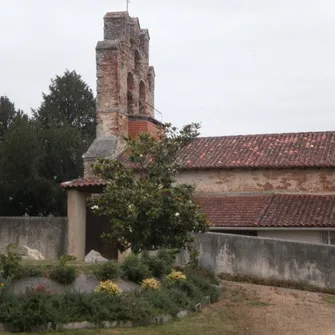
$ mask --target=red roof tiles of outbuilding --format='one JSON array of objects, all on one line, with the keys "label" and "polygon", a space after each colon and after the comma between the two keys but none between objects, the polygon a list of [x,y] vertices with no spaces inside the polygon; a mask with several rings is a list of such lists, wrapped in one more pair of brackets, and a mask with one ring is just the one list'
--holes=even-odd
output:
[{"label": "red roof tiles of outbuilding", "polygon": [[197,197],[196,201],[211,223],[213,227],[246,227],[266,227],[299,228],[303,227],[308,228],[335,228],[335,195],[284,194],[270,194],[268,195],[253,195],[205,196]]}]

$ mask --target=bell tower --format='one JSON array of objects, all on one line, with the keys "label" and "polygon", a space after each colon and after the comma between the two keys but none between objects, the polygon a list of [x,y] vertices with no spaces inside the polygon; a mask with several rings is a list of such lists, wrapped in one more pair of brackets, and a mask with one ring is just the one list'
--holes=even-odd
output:
[{"label": "bell tower", "polygon": [[99,158],[113,158],[123,150],[125,145],[124,136],[135,136],[142,131],[155,132],[159,123],[154,118],[154,105],[155,75],[154,68],[149,65],[149,45],[150,37],[147,29],[141,29],[138,18],[131,18],[127,12],[109,12],[104,17],[104,39],[98,42],[96,47],[97,93],[96,115],[97,123],[96,138],[84,157],[85,175],[89,174],[88,164]]}]

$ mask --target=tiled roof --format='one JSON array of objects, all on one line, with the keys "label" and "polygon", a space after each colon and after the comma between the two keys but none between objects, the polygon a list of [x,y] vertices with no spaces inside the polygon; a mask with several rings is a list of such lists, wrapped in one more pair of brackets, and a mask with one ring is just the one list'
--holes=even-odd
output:
[{"label": "tiled roof", "polygon": [[257,195],[205,197],[197,197],[196,201],[214,227],[288,227],[295,228],[304,227],[335,228],[335,196],[331,195],[313,195],[273,194],[271,195]]},{"label": "tiled roof", "polygon": [[308,167],[335,167],[335,132],[307,132],[305,133],[295,133],[252,135],[213,137],[202,137],[196,139],[185,148],[183,150],[180,155],[185,169],[222,168],[220,169],[233,168],[285,168]]},{"label": "tiled roof", "polygon": [[[292,168],[335,167],[335,132],[307,132],[305,133],[293,133],[233,136],[211,137],[201,137],[196,139],[181,151],[180,156],[184,170],[195,169],[221,169],[244,168]],[[78,182],[78,187],[92,186],[92,178],[88,179],[80,179],[77,181],[67,182],[62,184],[62,188],[67,188],[76,187]],[[130,167],[135,167],[134,164],[129,164],[128,153],[126,149],[117,158],[124,162],[128,163]],[[86,158],[90,158],[90,151]],[[100,154],[102,149],[99,146]],[[93,182],[95,186],[99,186]]]},{"label": "tiled roof", "polygon": [[99,187],[105,185],[105,181],[103,179],[94,177],[89,177],[91,178],[83,178],[77,179],[70,181],[68,181],[61,183],[61,187],[65,189],[79,188],[92,187]]}]

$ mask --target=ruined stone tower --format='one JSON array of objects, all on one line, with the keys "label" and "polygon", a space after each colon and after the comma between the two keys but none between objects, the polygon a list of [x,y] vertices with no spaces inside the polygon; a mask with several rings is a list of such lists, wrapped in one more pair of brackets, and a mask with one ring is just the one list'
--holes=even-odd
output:
[{"label": "ruined stone tower", "polygon": [[124,136],[134,136],[143,131],[153,132],[157,131],[157,126],[159,122],[154,119],[154,103],[155,75],[154,68],[149,65],[149,33],[147,29],[141,29],[138,18],[131,18],[127,12],[112,12],[106,14],[104,18],[104,40],[99,42],[96,47],[97,81],[97,107],[96,111],[97,125],[96,138],[84,157],[85,169],[85,175],[89,175],[89,163],[99,158],[113,158],[124,149]]}]

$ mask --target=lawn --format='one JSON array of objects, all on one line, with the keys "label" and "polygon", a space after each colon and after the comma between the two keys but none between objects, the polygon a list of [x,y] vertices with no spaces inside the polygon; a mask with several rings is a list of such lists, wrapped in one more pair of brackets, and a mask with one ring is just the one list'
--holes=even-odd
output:
[{"label": "lawn", "polygon": [[[209,306],[201,312],[183,320],[160,326],[141,327],[137,328],[123,329],[111,329],[89,330],[67,331],[59,333],[62,335],[157,335],[204,335],[202,334],[211,335],[238,335],[239,331],[236,327],[237,320],[226,305],[226,300],[222,299],[217,303]],[[26,333],[32,335],[41,335],[41,333]],[[0,333],[2,335],[10,335],[10,333]]]}]

